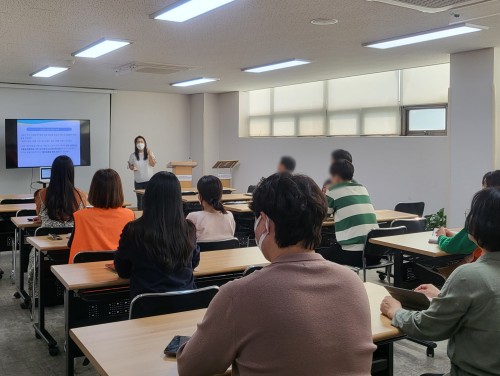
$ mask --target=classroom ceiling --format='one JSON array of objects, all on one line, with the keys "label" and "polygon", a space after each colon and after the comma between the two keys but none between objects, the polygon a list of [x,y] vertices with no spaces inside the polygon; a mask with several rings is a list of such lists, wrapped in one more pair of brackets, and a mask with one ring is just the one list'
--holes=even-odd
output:
[{"label": "classroom ceiling", "polygon": [[[496,46],[500,46],[500,1],[491,1],[456,11],[458,18],[448,12],[431,14],[366,0],[237,0],[216,10],[183,23],[176,23],[152,20],[148,15],[177,1],[175,0],[1,0],[0,5],[0,82],[179,93],[243,91],[388,70],[448,62],[450,53]],[[361,47],[363,43],[444,26],[454,22],[466,21],[489,27],[488,31],[389,50],[376,50]],[[103,37],[127,39],[133,41],[131,45],[97,59],[72,58],[71,53]],[[115,74],[115,68],[134,62],[188,66],[194,69],[168,74],[133,73]],[[242,73],[242,68],[285,60],[292,58],[310,59],[314,64],[261,74]],[[73,64],[69,71],[48,79],[32,78],[29,74],[47,65]],[[219,82],[188,88],[173,88],[170,83],[203,76],[220,78]],[[311,20],[318,18],[336,18],[338,24],[326,26],[311,25]]]}]

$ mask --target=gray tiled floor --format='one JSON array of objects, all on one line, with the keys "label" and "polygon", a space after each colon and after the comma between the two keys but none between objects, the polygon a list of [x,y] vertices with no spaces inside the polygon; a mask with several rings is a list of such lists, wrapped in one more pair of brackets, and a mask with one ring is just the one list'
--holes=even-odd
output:
[{"label": "gray tiled floor", "polygon": [[[0,282],[0,376],[57,376],[64,375],[64,354],[54,357],[49,356],[46,344],[35,338],[28,312],[19,308],[19,301],[12,296],[15,290],[9,279],[10,267],[10,253],[0,253],[0,266],[5,272],[4,278]],[[395,347],[395,375],[416,376],[426,372],[444,372],[449,369],[444,343],[440,343],[434,359],[426,357],[424,348],[408,341],[400,341]],[[62,351],[64,323],[62,307],[54,307],[47,310],[47,325],[50,331],[59,343]],[[98,375],[91,366],[82,367],[82,359],[77,359],[76,375],[93,376]],[[370,275],[373,281],[377,277]]]}]

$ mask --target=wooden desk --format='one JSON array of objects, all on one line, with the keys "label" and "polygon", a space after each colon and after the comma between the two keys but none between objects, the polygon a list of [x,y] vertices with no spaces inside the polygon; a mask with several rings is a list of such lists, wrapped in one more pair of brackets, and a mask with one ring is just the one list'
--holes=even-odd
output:
[{"label": "wooden desk", "polygon": [[[80,319],[75,319],[81,312],[80,296],[84,295],[88,291],[101,291],[112,288],[116,289],[116,295],[123,294],[123,288],[128,287],[130,280],[118,278],[118,275],[105,267],[106,262],[89,263],[51,266],[51,270],[58,280],[63,284],[65,291],[65,315],[66,341],[69,345],[66,354],[66,367],[68,376],[73,374],[73,362],[76,351],[74,344],[69,337],[68,330],[78,326],[95,325],[95,319],[84,320]],[[233,279],[239,276],[248,266],[268,264],[268,262],[257,247],[206,252],[201,253],[200,264],[195,271],[195,277],[198,283],[204,278],[223,275],[225,277],[229,276]],[[123,314],[107,318],[107,322],[125,319]],[[36,242],[40,248],[48,246],[46,240]],[[128,307],[124,307],[124,314],[128,313]],[[106,322],[104,318],[100,317],[101,322]],[[127,300],[130,294],[126,290]],[[120,308],[125,306],[120,301]]]},{"label": "wooden desk", "polygon": [[0,194],[0,202],[7,199],[24,200],[30,200],[34,199],[34,193],[29,193],[31,194]]},{"label": "wooden desk", "polygon": [[25,291],[24,286],[25,271],[27,270],[29,259],[29,255],[31,248],[26,246],[24,240],[29,229],[32,231],[40,226],[40,223],[28,220],[33,218],[33,216],[25,216],[23,217],[11,217],[12,222],[16,228],[14,242],[12,250],[12,270],[11,277],[15,284],[17,291],[14,295],[15,298],[21,298],[22,300],[21,306],[23,309],[28,308],[30,300],[31,300],[29,294]]},{"label": "wooden desk", "polygon": [[421,257],[432,258],[447,257],[454,258],[458,255],[450,255],[440,250],[437,244],[430,244],[429,240],[432,236],[432,231],[426,232],[370,239],[371,243],[391,248],[393,250],[394,258],[394,285],[397,287],[403,287],[403,254],[408,254]]},{"label": "wooden desk", "polygon": [[[176,361],[172,358],[163,357],[163,350],[171,338],[177,335],[191,335],[195,332],[197,324],[202,320],[206,310],[197,310],[167,315],[159,316],[94,326],[71,329],[70,336],[97,370],[100,375],[107,376],[127,376],[137,375],[160,376],[178,375]],[[382,286],[368,283],[365,285],[370,300],[373,341],[381,346],[382,342],[399,340],[403,336],[398,329],[391,326],[390,320],[380,314],[379,306],[381,301],[388,294]]]},{"label": "wooden desk", "polygon": [[30,203],[26,204],[12,204],[0,205],[0,214],[4,214],[11,213],[15,214],[16,213],[20,210],[36,210],[36,206],[35,203]]},{"label": "wooden desk", "polygon": [[[234,194],[226,194],[222,195],[222,197],[221,202],[246,201],[252,201],[252,196],[250,196],[243,194],[236,194],[232,193]],[[197,203],[199,202],[197,194],[193,196],[183,196],[182,198],[184,203]]]},{"label": "wooden desk", "polygon": [[[191,193],[195,192],[197,195],[198,191],[197,188],[193,187],[183,188],[185,187],[181,188],[182,194]],[[234,188],[223,187],[223,191],[228,192],[233,192],[237,190]],[[137,189],[133,191],[140,195],[144,195],[145,191],[145,189]]]},{"label": "wooden desk", "polygon": [[[110,262],[107,261],[103,262],[97,262],[77,264],[58,265],[50,267],[52,271],[67,290],[74,291],[85,289],[98,289],[110,287],[128,285],[130,280],[121,278],[116,274],[104,266]],[[261,251],[256,247],[251,247],[200,253],[200,265],[195,269],[194,274],[197,278],[206,276],[226,273],[243,272],[248,266],[257,265],[264,265],[269,263],[264,257]],[[44,246],[47,241],[38,241],[39,246]]]},{"label": "wooden desk", "polygon": [[27,242],[40,252],[55,251],[65,250],[69,250],[68,243],[69,237],[66,235],[60,235],[62,239],[60,240],[53,240],[46,236],[28,237]]}]

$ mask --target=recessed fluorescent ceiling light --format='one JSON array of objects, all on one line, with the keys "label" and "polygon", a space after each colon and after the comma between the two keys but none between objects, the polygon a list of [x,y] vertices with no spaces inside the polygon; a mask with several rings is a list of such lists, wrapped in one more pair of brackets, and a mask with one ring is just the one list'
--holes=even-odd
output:
[{"label": "recessed fluorescent ceiling light", "polygon": [[79,57],[92,58],[96,58],[113,51],[128,45],[132,43],[130,41],[122,40],[102,39],[80,50],[73,53],[72,56]]},{"label": "recessed fluorescent ceiling light", "polygon": [[446,27],[403,36],[389,39],[381,41],[364,44],[363,46],[373,48],[382,49],[386,49],[424,42],[465,34],[481,31],[487,29],[486,27],[462,23]]},{"label": "recessed fluorescent ceiling light", "polygon": [[30,74],[30,76],[35,77],[37,77],[48,78],[63,72],[69,69],[68,67],[62,67],[49,66],[45,67],[40,70]]},{"label": "recessed fluorescent ceiling light", "polygon": [[151,15],[150,17],[159,20],[163,20],[177,22],[183,22],[232,2],[236,0],[181,0],[162,10]]},{"label": "recessed fluorescent ceiling light", "polygon": [[261,73],[275,70],[298,66],[307,64],[311,63],[310,61],[295,59],[294,60],[290,60],[286,61],[258,67],[243,69],[244,72],[257,73]]},{"label": "recessed fluorescent ceiling light", "polygon": [[180,82],[171,84],[171,86],[180,87],[186,87],[196,85],[217,81],[220,79],[214,78],[196,78],[198,79],[193,79],[188,81]]}]

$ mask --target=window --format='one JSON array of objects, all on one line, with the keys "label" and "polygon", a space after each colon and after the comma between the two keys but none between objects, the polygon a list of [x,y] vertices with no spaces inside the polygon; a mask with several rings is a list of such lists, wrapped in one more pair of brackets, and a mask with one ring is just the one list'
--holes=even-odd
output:
[{"label": "window", "polygon": [[435,106],[428,106],[408,107],[404,108],[405,114],[406,135],[446,135],[447,123],[447,105],[437,105]]},{"label": "window", "polygon": [[260,137],[369,136],[430,135],[446,134],[446,105],[448,101],[449,75],[450,68],[449,63],[431,66],[391,71],[267,89],[251,91],[245,97],[240,114],[243,120],[240,125],[240,137]]}]

